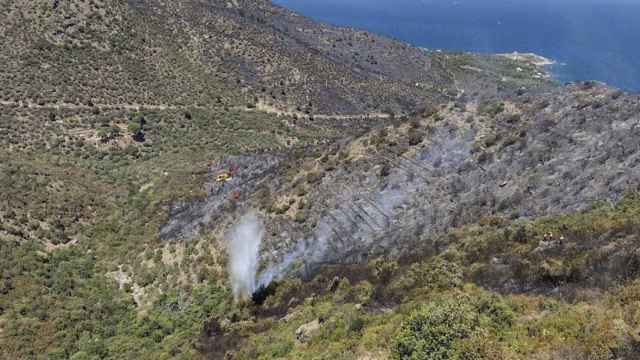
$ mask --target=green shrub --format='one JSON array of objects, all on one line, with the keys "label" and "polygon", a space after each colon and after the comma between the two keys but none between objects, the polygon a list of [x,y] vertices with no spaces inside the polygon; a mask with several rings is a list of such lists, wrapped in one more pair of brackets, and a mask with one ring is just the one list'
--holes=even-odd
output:
[{"label": "green shrub", "polygon": [[305,223],[307,220],[307,216],[305,212],[303,211],[298,211],[295,216],[294,218],[295,222],[300,223]]},{"label": "green shrub", "polygon": [[515,314],[511,306],[500,296],[487,292],[483,292],[473,297],[474,303],[478,313],[481,314],[482,326],[488,329],[490,328],[498,332],[509,328],[514,324],[515,318]]},{"label": "green shrub", "polygon": [[494,117],[499,114],[503,112],[505,109],[505,107],[504,103],[500,102],[485,101],[478,105],[478,112],[482,115]]},{"label": "green shrub", "polygon": [[455,288],[461,286],[463,279],[463,272],[459,265],[453,262],[446,261],[440,257],[430,261],[412,264],[402,278],[399,279],[397,286],[402,289],[410,289],[425,288],[429,290],[445,290]]},{"label": "green shrub", "polygon": [[324,175],[324,174],[317,171],[313,171],[308,173],[307,172],[306,179],[309,184],[315,184],[319,182],[323,179]]},{"label": "green shrub", "polygon": [[422,307],[411,315],[409,319],[402,327],[394,342],[393,351],[395,359],[418,360],[449,360],[454,356],[455,350],[454,345],[456,341],[469,337],[479,324],[478,314],[472,305],[463,297],[456,297],[449,296],[440,298]]},{"label": "green shrub", "polygon": [[277,342],[272,345],[270,351],[271,358],[277,359],[278,358],[282,358],[289,354],[294,348],[294,343],[290,341],[285,341],[287,342]]},{"label": "green shrub", "polygon": [[352,300],[356,302],[361,304],[365,304],[369,302],[374,291],[374,286],[368,281],[364,280],[355,285],[351,291],[352,293]]},{"label": "green shrub", "polygon": [[485,147],[489,148],[495,145],[500,139],[499,135],[495,134],[490,134],[485,137],[484,142]]},{"label": "green shrub", "polygon": [[102,127],[97,130],[96,135],[101,142],[108,142],[116,139],[121,135],[120,128],[116,126],[109,126],[105,127]]},{"label": "green shrub", "polygon": [[398,268],[398,263],[395,261],[387,260],[383,258],[377,258],[369,262],[368,266],[374,277],[383,283],[387,283],[391,279]]},{"label": "green shrub", "polygon": [[87,360],[91,359],[91,356],[87,354],[87,353],[83,351],[80,351],[76,353],[69,359],[74,360]]},{"label": "green shrub", "polygon": [[127,127],[128,132],[133,136],[134,136],[140,132],[141,131],[141,127],[139,123],[137,122],[130,122]]},{"label": "green shrub", "polygon": [[505,350],[503,349],[501,344],[492,336],[482,332],[471,337],[460,341],[456,346],[454,358],[461,360],[502,360],[506,358]]},{"label": "green shrub", "polygon": [[357,318],[352,319],[349,326],[349,331],[352,332],[361,332],[365,325],[365,323],[363,319],[359,317],[355,317]]}]

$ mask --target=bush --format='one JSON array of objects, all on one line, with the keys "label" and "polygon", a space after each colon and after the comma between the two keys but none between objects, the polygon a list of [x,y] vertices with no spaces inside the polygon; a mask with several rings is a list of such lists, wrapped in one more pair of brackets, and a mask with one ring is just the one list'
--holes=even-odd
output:
[{"label": "bush", "polygon": [[500,102],[485,101],[480,104],[478,108],[478,112],[482,115],[493,117],[501,113],[505,110],[505,106],[504,103]]},{"label": "bush", "polygon": [[478,325],[479,321],[478,316],[475,310],[464,297],[456,297],[448,296],[436,300],[414,312],[409,319],[402,327],[394,342],[393,349],[395,359],[420,360],[447,360],[452,358],[455,353],[454,343],[459,340],[467,338],[471,335]]},{"label": "bush", "polygon": [[366,280],[360,282],[351,290],[351,294],[352,300],[360,304],[364,304],[369,303],[374,291],[374,286]]},{"label": "bush", "polygon": [[303,211],[298,211],[295,216],[294,220],[298,223],[305,223],[307,220],[307,216],[305,212]]},{"label": "bush", "polygon": [[460,341],[455,350],[455,358],[461,360],[501,360],[506,358],[506,354],[501,345],[494,337],[485,333],[480,333],[468,338]]},{"label": "bush", "polygon": [[444,260],[440,258],[425,262],[412,264],[404,276],[399,281],[398,286],[402,289],[408,289],[426,288],[429,290],[446,290],[455,288],[461,286],[463,281],[463,272],[458,264]]},{"label": "bush", "polygon": [[379,175],[381,176],[379,177],[386,177],[390,174],[391,168],[389,164],[384,164],[380,169]]},{"label": "bush", "polygon": [[138,142],[144,142],[145,138],[144,131],[144,127],[146,123],[146,119],[142,114],[136,113],[130,117],[130,120],[128,124],[127,129],[133,139]]},{"label": "bush", "polygon": [[313,171],[308,173],[307,172],[306,179],[309,184],[314,184],[319,183],[323,178],[324,176],[325,175],[317,171]]},{"label": "bush", "polygon": [[501,331],[509,328],[515,323],[515,314],[510,304],[501,297],[497,295],[489,293],[482,293],[474,297],[474,304],[479,314],[481,314],[483,319],[484,319],[483,324],[491,328],[496,331]]},{"label": "bush", "polygon": [[96,135],[100,141],[104,143],[117,139],[121,135],[120,130],[120,128],[116,126],[109,126],[107,127],[102,127],[97,130]]},{"label": "bush", "polygon": [[[449,292],[436,298],[413,313],[403,325],[394,342],[393,348],[395,359],[425,360],[464,359],[501,359],[502,352],[499,348],[498,340],[511,330],[516,318],[511,304],[502,297],[473,287],[465,287],[465,293]],[[493,342],[495,346],[483,346]]]},{"label": "bush", "polygon": [[352,319],[349,326],[349,331],[352,332],[359,332],[363,329],[365,324],[364,320],[358,317],[353,319]]},{"label": "bush", "polygon": [[408,141],[410,146],[415,146],[419,144],[423,141],[424,135],[424,134],[420,132],[414,131],[409,134],[409,138]]},{"label": "bush", "polygon": [[485,137],[484,142],[485,147],[489,148],[493,146],[500,140],[500,136],[496,134],[490,134]]},{"label": "bush", "polygon": [[398,268],[398,262],[394,261],[387,260],[383,258],[377,258],[369,262],[368,266],[374,277],[378,280],[384,284],[387,283],[391,279]]},{"label": "bush", "polygon": [[139,123],[137,122],[130,122],[127,127],[128,132],[133,136],[134,136],[140,132],[141,131],[141,127]]}]

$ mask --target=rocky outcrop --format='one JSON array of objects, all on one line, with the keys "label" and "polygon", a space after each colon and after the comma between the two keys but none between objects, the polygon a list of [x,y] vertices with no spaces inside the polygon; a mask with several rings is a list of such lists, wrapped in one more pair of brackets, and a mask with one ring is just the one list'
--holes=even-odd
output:
[{"label": "rocky outcrop", "polygon": [[322,323],[320,319],[316,319],[316,320],[302,325],[296,330],[295,335],[296,341],[299,343],[305,343],[309,341],[313,337],[318,334],[321,328],[321,323]]}]

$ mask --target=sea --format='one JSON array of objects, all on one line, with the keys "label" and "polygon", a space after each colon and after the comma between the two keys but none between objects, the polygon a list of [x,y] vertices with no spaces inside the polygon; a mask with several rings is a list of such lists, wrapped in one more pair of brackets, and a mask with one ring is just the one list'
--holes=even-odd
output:
[{"label": "sea", "polygon": [[583,80],[598,80],[628,91],[640,93],[640,0],[274,0],[277,4],[287,7],[311,18],[335,25],[354,27],[389,36],[420,47],[486,53],[531,52],[550,58],[557,63],[549,68],[556,79],[562,83]]}]

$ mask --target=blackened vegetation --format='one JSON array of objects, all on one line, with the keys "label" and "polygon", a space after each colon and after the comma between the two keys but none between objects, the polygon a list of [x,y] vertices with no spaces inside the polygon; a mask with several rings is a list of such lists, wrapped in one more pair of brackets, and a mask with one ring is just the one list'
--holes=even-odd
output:
[{"label": "blackened vegetation", "polygon": [[[363,281],[367,281],[376,285],[373,292],[371,305],[375,308],[383,306],[390,306],[398,304],[400,298],[384,290],[393,275],[393,271],[380,272],[373,269],[366,263],[348,265],[342,264],[327,264],[319,266],[312,276],[293,286],[287,282],[274,282],[265,287],[261,287],[252,296],[252,313],[256,316],[262,318],[285,316],[290,310],[303,303],[306,299],[317,298],[337,292],[341,281],[347,281],[353,285]],[[349,294],[342,300],[346,302],[352,302],[356,300]],[[278,293],[279,299],[272,298]]]},{"label": "blackened vegetation", "polygon": [[251,299],[254,305],[258,306],[262,306],[268,297],[274,295],[277,289],[277,282],[273,282],[266,286],[263,285],[259,286],[257,290],[252,294]]},{"label": "blackened vegetation", "polygon": [[[260,185],[271,179],[273,174],[280,169],[279,164],[287,158],[279,154],[256,154],[250,155],[229,156],[212,163],[207,170],[208,175],[207,184],[207,196],[192,202],[177,202],[169,206],[169,220],[160,228],[160,238],[164,240],[193,239],[201,231],[225,214],[232,213],[243,205],[247,198],[260,189]],[[222,173],[232,175],[229,181],[223,182],[216,182],[216,176]]]},{"label": "blackened vegetation", "polygon": [[220,319],[213,319],[205,324],[201,338],[199,342],[198,349],[202,354],[206,354],[206,358],[212,360],[225,359],[229,350],[237,349],[241,343],[243,339],[241,335],[233,331],[229,332],[224,330],[220,323]]},{"label": "blackened vegetation", "polygon": [[135,141],[140,142],[144,142],[145,140],[145,132],[144,125],[145,127],[147,121],[146,120],[144,116],[140,116],[138,120],[138,127],[136,131],[132,134],[132,137]]}]

